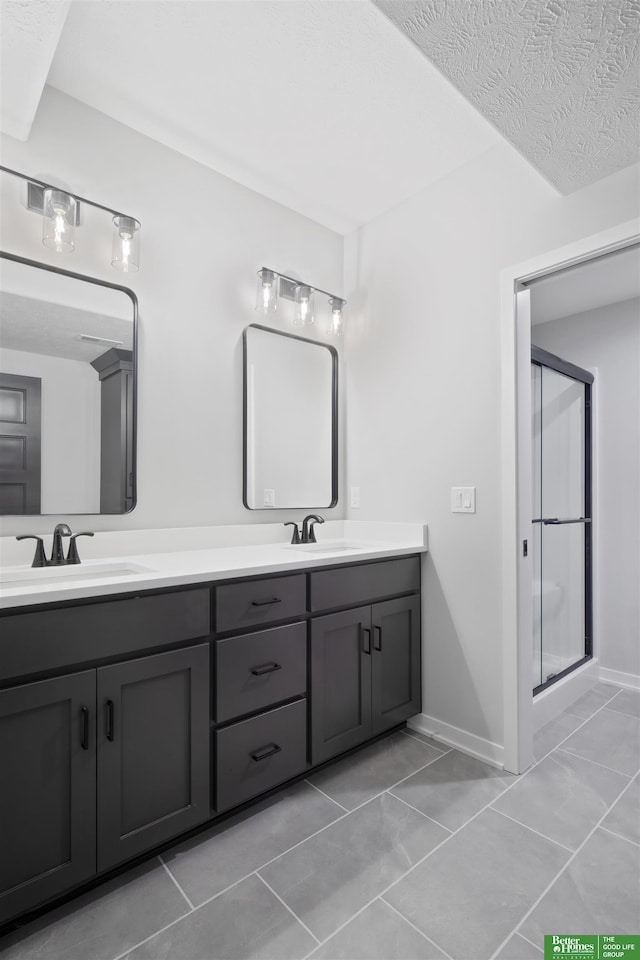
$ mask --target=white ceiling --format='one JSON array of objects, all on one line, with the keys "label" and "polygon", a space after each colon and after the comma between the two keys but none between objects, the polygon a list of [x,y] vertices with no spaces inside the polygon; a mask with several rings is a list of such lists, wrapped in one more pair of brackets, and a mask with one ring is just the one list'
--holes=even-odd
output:
[{"label": "white ceiling", "polygon": [[[169,0],[72,2],[48,78],[49,84],[121,122],[338,231],[348,232],[503,141],[487,122],[395,29],[370,0],[300,0],[288,3],[277,0]],[[3,106],[13,101],[13,86],[5,88]]]},{"label": "white ceiling", "polygon": [[0,0],[0,29],[3,53],[0,130],[26,140],[44,81],[138,131],[339,232],[349,232],[504,141],[497,127],[552,181],[566,190],[609,173],[637,158],[632,117],[638,41],[632,25],[640,0],[421,0],[417,2],[370,0],[92,0]]},{"label": "white ceiling", "polygon": [[636,245],[625,250],[589,261],[581,265],[557,272],[530,284],[531,296],[531,321],[534,325],[581,313],[626,300],[640,297],[640,246]]},{"label": "white ceiling", "polygon": [[570,193],[639,160],[640,145],[640,0],[387,0],[374,0],[378,7],[469,100],[561,193]]}]

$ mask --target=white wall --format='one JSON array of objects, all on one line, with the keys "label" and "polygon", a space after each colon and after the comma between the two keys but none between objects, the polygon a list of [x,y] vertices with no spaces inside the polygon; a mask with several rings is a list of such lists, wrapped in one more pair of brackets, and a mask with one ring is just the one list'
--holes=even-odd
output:
[{"label": "white wall", "polygon": [[[631,168],[563,199],[506,144],[492,150],[346,238],[346,289],[352,320],[347,335],[348,484],[361,486],[361,510],[348,512],[352,518],[423,519],[429,523],[430,550],[425,562],[423,615],[424,713],[496,744],[503,745],[501,579],[501,351],[499,276],[501,269],[626,220],[638,212],[638,170]],[[450,486],[477,486],[477,514],[450,514]]]},{"label": "white wall", "polygon": [[[304,217],[196,163],[52,89],[46,88],[28,143],[2,137],[3,164],[69,189],[142,220],[140,273],[121,275],[110,267],[111,225],[109,216],[84,208],[86,226],[77,230],[76,252],[64,258],[47,250],[40,242],[41,218],[3,203],[2,246],[5,250],[131,287],[139,298],[140,314],[138,482],[138,507],[125,517],[92,517],[77,524],[94,530],[267,522],[293,518],[282,511],[250,512],[242,506],[242,331],[247,324],[264,320],[254,312],[256,272],[264,264],[338,294],[343,290],[343,238]],[[0,535],[50,531],[55,518],[0,520]],[[342,503],[326,514],[335,519],[343,516]],[[290,331],[287,320],[273,323]]]},{"label": "white wall", "polygon": [[633,675],[640,680],[640,459],[640,301],[636,298],[532,327],[532,339],[537,345],[582,367],[597,371],[593,389],[595,438],[594,543],[596,574],[595,588],[597,596],[594,648],[603,668]]},{"label": "white wall", "polygon": [[0,349],[0,369],[2,373],[41,378],[41,511],[47,513],[68,511],[74,514],[81,509],[90,512],[100,511],[100,429],[101,387],[98,375],[89,363],[21,351]]}]

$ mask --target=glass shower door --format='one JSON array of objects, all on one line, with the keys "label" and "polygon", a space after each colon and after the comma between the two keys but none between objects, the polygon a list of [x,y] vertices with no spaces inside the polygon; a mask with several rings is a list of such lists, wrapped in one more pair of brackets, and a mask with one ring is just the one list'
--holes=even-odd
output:
[{"label": "glass shower door", "polygon": [[532,351],[533,519],[534,603],[533,672],[534,692],[538,692],[589,658],[591,654],[591,417],[590,393],[593,378],[589,373],[535,347]]}]

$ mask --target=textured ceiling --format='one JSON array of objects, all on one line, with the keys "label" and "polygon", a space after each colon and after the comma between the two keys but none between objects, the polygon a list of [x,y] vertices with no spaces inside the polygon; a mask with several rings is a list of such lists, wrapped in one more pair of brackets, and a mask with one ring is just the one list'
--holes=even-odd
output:
[{"label": "textured ceiling", "polygon": [[469,100],[561,193],[569,193],[627,166],[639,159],[640,43],[640,0],[374,0],[377,6]]}]

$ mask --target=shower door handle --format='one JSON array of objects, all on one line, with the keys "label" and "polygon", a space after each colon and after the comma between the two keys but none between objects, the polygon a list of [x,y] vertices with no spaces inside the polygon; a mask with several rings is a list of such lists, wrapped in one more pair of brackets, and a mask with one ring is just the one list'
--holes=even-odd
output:
[{"label": "shower door handle", "polygon": [[567,519],[551,518],[539,520],[535,520],[532,522],[541,522],[545,525],[562,525],[580,523],[591,523],[591,518],[583,518]]}]

